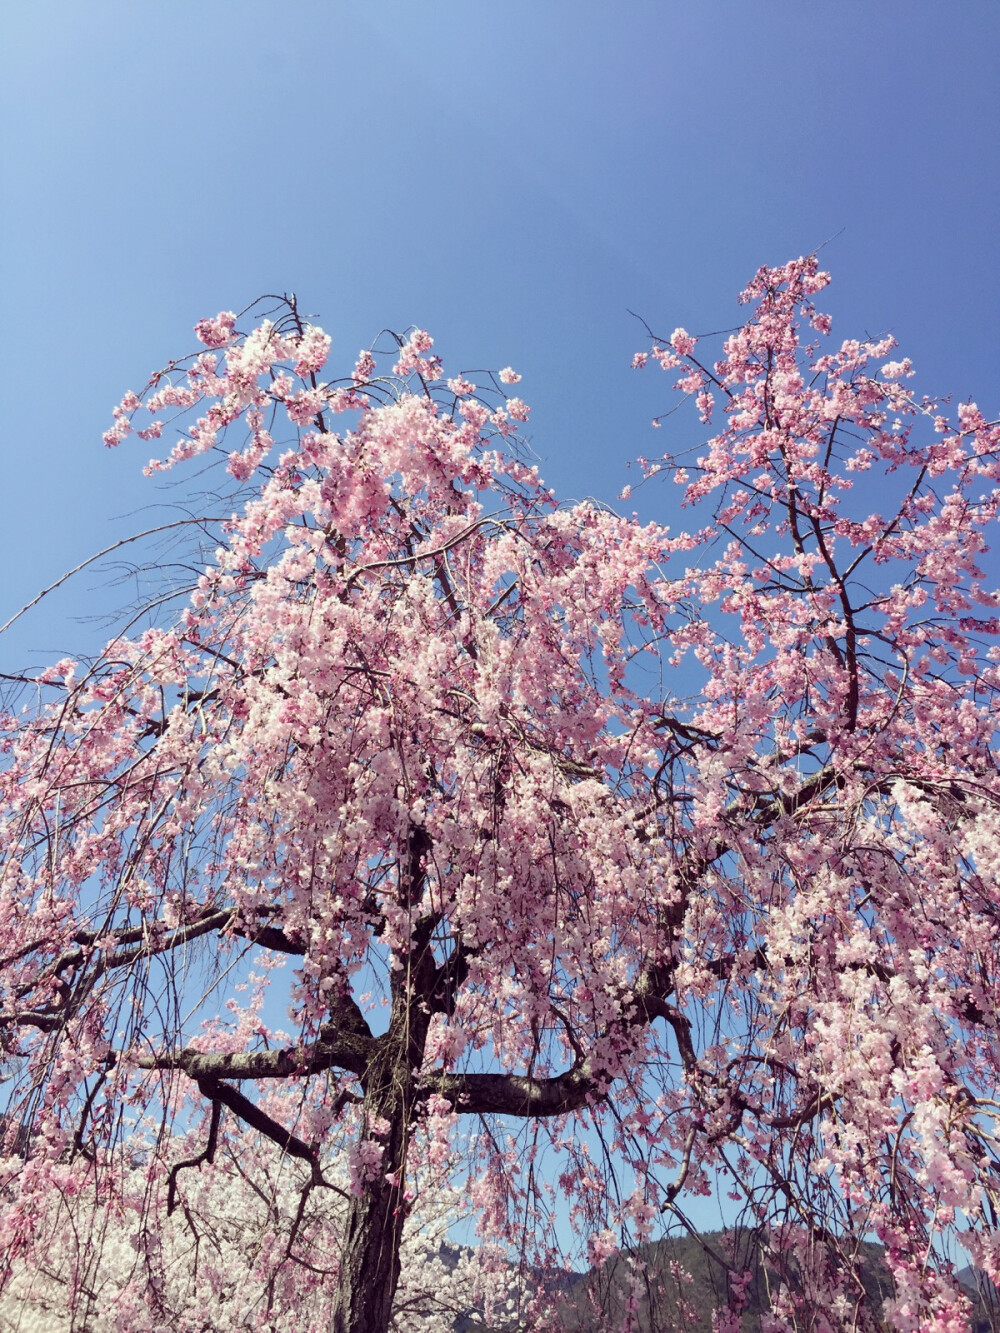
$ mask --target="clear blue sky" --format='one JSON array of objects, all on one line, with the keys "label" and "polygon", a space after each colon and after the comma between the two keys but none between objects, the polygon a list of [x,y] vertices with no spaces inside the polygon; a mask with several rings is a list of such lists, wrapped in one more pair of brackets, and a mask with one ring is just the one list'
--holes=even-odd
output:
[{"label": "clear blue sky", "polygon": [[[665,377],[628,371],[629,355],[646,341],[628,307],[667,332],[680,323],[697,332],[734,323],[734,295],[761,262],[781,262],[841,233],[823,253],[836,281],[829,299],[839,334],[894,331],[918,368],[918,387],[998,406],[998,176],[1000,8],[996,0],[644,0],[434,0],[433,4],[274,0],[5,0],[2,6],[4,395],[0,483],[3,501],[0,619],[61,570],[141,521],[120,515],[163,497],[140,475],[141,445],[110,453],[99,443],[112,403],[168,359],[191,349],[194,320],[267,291],[293,291],[334,337],[334,357],[344,364],[384,326],[427,326],[452,368],[515,365],[534,409],[530,434],[547,479],[563,494],[615,499],[629,459],[656,446],[648,420],[670,403]],[[89,608],[80,592],[53,605],[5,645],[2,665],[72,647],[91,633],[65,618]],[[677,523],[669,490],[642,491],[643,512]]]}]

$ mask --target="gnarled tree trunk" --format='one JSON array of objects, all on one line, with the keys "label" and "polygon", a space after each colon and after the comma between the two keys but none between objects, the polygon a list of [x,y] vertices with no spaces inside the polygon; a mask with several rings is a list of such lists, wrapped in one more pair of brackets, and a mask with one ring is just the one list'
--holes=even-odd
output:
[{"label": "gnarled tree trunk", "polygon": [[334,1333],[385,1333],[389,1326],[394,1298],[400,1272],[400,1246],[405,1213],[402,1187],[389,1185],[381,1171],[379,1177],[369,1182],[362,1196],[353,1201],[345,1228],[337,1297],[331,1328]]},{"label": "gnarled tree trunk", "polygon": [[379,1048],[364,1077],[363,1129],[362,1142],[376,1146],[381,1159],[366,1171],[360,1194],[352,1200],[344,1230],[337,1295],[331,1325],[332,1333],[387,1333],[400,1272],[400,1247],[408,1206],[405,1197],[405,1178],[408,1141],[415,1110],[416,1076],[422,1062],[429,1017],[399,996],[388,1031],[379,1040]]}]

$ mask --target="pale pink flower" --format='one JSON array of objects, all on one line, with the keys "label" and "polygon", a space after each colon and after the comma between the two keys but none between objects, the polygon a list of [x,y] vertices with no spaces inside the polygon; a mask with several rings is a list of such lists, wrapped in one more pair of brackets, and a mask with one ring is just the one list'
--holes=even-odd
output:
[{"label": "pale pink flower", "polygon": [[677,327],[670,337],[670,344],[677,356],[690,356],[693,352],[697,341],[682,327]]},{"label": "pale pink flower", "polygon": [[235,338],[235,314],[231,311],[223,311],[213,318],[206,318],[199,321],[195,326],[195,333],[199,340],[206,346],[212,349],[222,348],[231,344]]}]

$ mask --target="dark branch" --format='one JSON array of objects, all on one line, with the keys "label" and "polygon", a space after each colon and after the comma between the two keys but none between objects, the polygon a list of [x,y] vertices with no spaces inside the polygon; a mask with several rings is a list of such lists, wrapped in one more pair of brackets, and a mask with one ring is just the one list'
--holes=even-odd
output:
[{"label": "dark branch", "polygon": [[185,1159],[174,1164],[169,1175],[168,1186],[167,1215],[171,1216],[176,1205],[177,1176],[182,1168],[200,1166],[202,1162],[213,1163],[217,1145],[222,1103],[217,1099],[212,1100],[212,1112],[208,1140],[203,1151],[191,1159]]},{"label": "dark branch", "polygon": [[456,1110],[463,1113],[504,1114],[522,1118],[539,1118],[570,1113],[602,1100],[606,1095],[606,1088],[584,1070],[572,1069],[558,1076],[541,1078],[510,1074],[444,1074],[435,1076],[425,1081],[426,1091],[437,1093],[452,1102]]},{"label": "dark branch", "polygon": [[331,1022],[321,1028],[319,1039],[310,1045],[248,1052],[216,1053],[185,1049],[139,1056],[133,1061],[139,1068],[151,1070],[180,1070],[197,1081],[224,1079],[238,1080],[305,1077],[333,1068],[340,1068],[359,1077],[363,1077],[379,1046],[379,1039],[374,1036],[356,1003],[345,994],[331,1004]]},{"label": "dark branch", "polygon": [[273,1141],[288,1155],[305,1161],[311,1166],[313,1179],[317,1183],[324,1184],[319,1158],[316,1151],[268,1115],[259,1107],[230,1085],[209,1077],[201,1077],[196,1080],[202,1094],[213,1101],[213,1118],[215,1114],[214,1107],[223,1104],[235,1113],[240,1119]]}]

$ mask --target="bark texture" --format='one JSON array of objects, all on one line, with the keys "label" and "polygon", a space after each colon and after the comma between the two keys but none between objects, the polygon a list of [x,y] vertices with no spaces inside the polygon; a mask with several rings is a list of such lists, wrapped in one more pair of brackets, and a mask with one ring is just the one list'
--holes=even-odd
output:
[{"label": "bark texture", "polygon": [[364,1099],[362,1109],[365,1125],[362,1146],[373,1145],[381,1156],[376,1165],[366,1168],[360,1194],[352,1199],[344,1230],[337,1295],[331,1326],[333,1333],[386,1333],[390,1324],[393,1302],[400,1275],[400,1248],[408,1207],[405,1195],[406,1159],[416,1109],[417,1077],[425,1050],[429,1018],[414,1002],[409,978],[397,989],[390,1028],[377,1042],[377,1051],[363,1075]]}]

